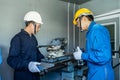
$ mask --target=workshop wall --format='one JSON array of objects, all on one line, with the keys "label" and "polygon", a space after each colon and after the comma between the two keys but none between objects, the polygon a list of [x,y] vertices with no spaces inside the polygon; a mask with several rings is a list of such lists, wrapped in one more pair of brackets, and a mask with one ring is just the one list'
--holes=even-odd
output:
[{"label": "workshop wall", "polygon": [[0,64],[0,75],[2,76],[2,80],[13,80],[13,69],[8,66],[6,62],[6,57],[7,59],[10,43],[11,38],[23,28],[24,28],[24,23],[23,19],[26,12],[33,10],[37,11],[41,14],[43,21],[44,24],[42,26],[40,32],[36,35],[39,45],[49,44],[50,41],[55,38],[60,37],[67,37],[67,3],[57,0],[9,0],[0,0],[0,38],[0,46],[2,49],[2,53],[3,61],[1,66]]},{"label": "workshop wall", "polygon": [[98,15],[105,13],[106,13],[113,10],[118,9],[120,8],[120,0],[92,0],[90,1],[85,3],[79,6],[80,7],[85,7],[90,9],[94,12],[95,16]]}]

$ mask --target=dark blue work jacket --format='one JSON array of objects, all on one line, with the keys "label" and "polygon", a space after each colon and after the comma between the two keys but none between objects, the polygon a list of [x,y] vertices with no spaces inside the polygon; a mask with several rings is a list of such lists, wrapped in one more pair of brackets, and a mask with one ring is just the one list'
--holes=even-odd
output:
[{"label": "dark blue work jacket", "polygon": [[91,23],[86,34],[86,50],[82,55],[82,59],[87,61],[89,71],[88,69],[88,75],[87,80],[114,80],[114,75],[113,70],[111,64],[111,52],[110,37],[109,33],[107,29],[101,25],[94,23],[96,22],[91,22]]},{"label": "dark blue work jacket", "polygon": [[40,62],[43,57],[44,59],[44,57],[40,52],[37,47],[38,44],[36,39],[34,35],[32,35],[30,36],[27,32],[22,29],[20,33],[16,34],[12,39],[10,44],[9,55],[7,59],[8,66],[9,64],[14,70],[14,80],[39,80],[39,74],[37,73],[31,73],[28,69],[28,65],[30,61],[35,61]]}]

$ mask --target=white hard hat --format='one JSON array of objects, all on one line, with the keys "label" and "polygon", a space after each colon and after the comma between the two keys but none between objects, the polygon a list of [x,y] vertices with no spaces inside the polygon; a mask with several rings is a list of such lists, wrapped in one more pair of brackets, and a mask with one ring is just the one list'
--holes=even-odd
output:
[{"label": "white hard hat", "polygon": [[24,17],[24,21],[33,21],[37,23],[43,24],[41,16],[38,12],[34,11],[29,11],[31,12],[26,13]]}]

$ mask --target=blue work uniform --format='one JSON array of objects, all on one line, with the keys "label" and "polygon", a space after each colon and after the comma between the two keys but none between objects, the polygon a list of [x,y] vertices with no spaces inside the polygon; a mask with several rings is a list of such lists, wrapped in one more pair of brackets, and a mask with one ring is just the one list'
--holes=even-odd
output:
[{"label": "blue work uniform", "polygon": [[0,64],[2,64],[2,51],[0,47]]},{"label": "blue work uniform", "polygon": [[[2,51],[0,47],[0,64],[2,64]],[[0,76],[0,80],[3,80],[1,78],[1,74]]]},{"label": "blue work uniform", "polygon": [[21,32],[20,32],[13,37],[10,44],[9,54],[7,60],[8,65],[12,67],[14,70],[14,80],[39,80],[40,78],[39,73],[33,73],[29,71],[28,66],[29,62],[31,61],[35,61],[40,62],[43,57],[44,59],[44,57],[40,52],[37,47],[38,45],[37,41],[34,35],[31,35],[31,36],[23,29],[22,28]]},{"label": "blue work uniform", "polygon": [[111,53],[110,37],[109,33],[107,29],[101,25],[97,24],[94,21],[92,22],[91,23],[86,34],[86,50],[82,55],[82,59],[87,61],[88,69],[88,73],[87,80],[114,80],[114,74],[111,63],[112,58]]}]

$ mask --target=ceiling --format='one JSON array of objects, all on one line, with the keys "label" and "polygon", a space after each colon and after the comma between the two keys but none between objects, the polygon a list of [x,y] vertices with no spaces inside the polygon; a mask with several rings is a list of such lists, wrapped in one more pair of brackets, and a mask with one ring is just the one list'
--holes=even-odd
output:
[{"label": "ceiling", "polygon": [[79,5],[89,1],[91,0],[59,0],[62,1],[67,2],[74,3]]}]

